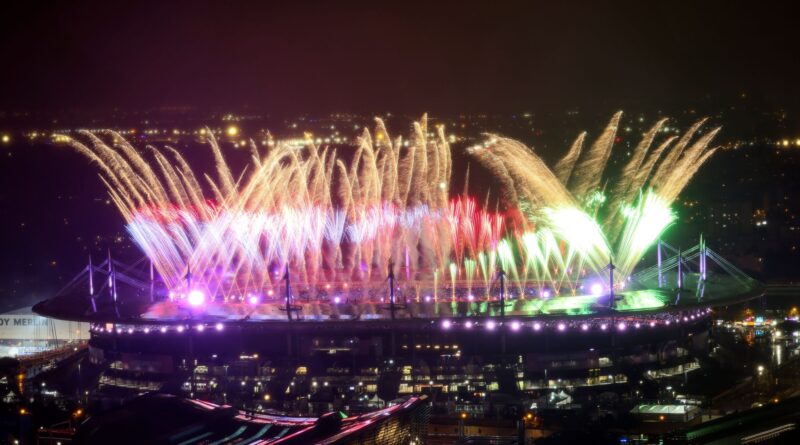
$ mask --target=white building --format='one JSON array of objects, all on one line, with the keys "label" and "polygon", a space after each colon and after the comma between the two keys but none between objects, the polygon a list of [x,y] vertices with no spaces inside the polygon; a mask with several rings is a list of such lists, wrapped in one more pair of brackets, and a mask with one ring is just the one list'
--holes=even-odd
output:
[{"label": "white building", "polygon": [[42,317],[33,313],[30,306],[9,312],[0,314],[0,357],[14,357],[31,354],[60,346],[68,342],[78,340],[84,340],[89,338],[88,323],[64,321]]}]

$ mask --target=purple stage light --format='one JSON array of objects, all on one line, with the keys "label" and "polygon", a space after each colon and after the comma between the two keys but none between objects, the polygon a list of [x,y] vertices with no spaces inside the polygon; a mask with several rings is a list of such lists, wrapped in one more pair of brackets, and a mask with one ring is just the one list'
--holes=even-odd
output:
[{"label": "purple stage light", "polygon": [[442,323],[442,327],[444,330],[448,330],[451,328],[452,324],[453,323],[449,320],[443,320]]},{"label": "purple stage light", "polygon": [[205,300],[205,295],[202,291],[194,289],[196,290],[192,290],[188,293],[187,300],[190,306],[198,307],[204,304]]}]

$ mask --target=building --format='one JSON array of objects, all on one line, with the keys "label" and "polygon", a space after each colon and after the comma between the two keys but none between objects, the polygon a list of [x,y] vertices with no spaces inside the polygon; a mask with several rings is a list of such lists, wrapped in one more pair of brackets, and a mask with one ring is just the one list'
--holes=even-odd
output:
[{"label": "building", "polygon": [[70,342],[89,339],[88,323],[60,320],[40,316],[35,314],[29,306],[9,312],[0,314],[0,357],[15,357],[28,355],[59,347]]}]

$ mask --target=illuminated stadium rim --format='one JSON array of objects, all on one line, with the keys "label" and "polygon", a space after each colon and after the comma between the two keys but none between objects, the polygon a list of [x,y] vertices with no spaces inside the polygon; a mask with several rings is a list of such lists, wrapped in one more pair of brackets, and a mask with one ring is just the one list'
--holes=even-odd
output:
[{"label": "illuminated stadium rim", "polygon": [[[704,298],[687,289],[678,293],[675,289],[642,289],[646,292],[657,292],[663,304],[657,307],[611,307],[604,305],[603,296],[591,303],[583,303],[576,309],[545,312],[525,306],[535,300],[507,299],[504,314],[499,310],[499,300],[480,302],[462,302],[456,307],[444,298],[436,302],[414,303],[396,302],[394,319],[389,301],[361,303],[346,302],[328,303],[328,308],[338,311],[327,314],[311,304],[292,301],[292,320],[287,320],[285,303],[273,302],[254,305],[242,302],[240,309],[270,306],[273,314],[241,312],[236,316],[189,310],[162,316],[145,316],[157,303],[144,302],[141,294],[131,302],[120,294],[120,301],[125,306],[134,303],[128,310],[118,313],[108,302],[100,312],[91,313],[88,296],[82,293],[64,294],[36,304],[32,309],[38,314],[50,318],[91,323],[99,327],[109,323],[132,326],[174,329],[183,324],[183,330],[202,325],[202,331],[230,327],[245,329],[284,329],[290,326],[300,329],[330,329],[381,330],[437,327],[441,323],[455,329],[486,325],[498,327],[505,325],[515,330],[515,323],[520,323],[519,330],[528,325],[533,330],[537,322],[541,329],[552,326],[557,330],[559,322],[567,323],[565,329],[575,324],[577,330],[583,329],[581,324],[586,323],[589,327],[614,324],[623,321],[632,327],[638,322],[648,326],[652,320],[659,326],[667,319],[679,319],[707,314],[710,308],[736,304],[763,296],[764,286],[751,278],[745,283],[728,277],[718,277],[710,282]],[[637,291],[629,291],[616,295],[623,298],[627,293]],[[568,300],[575,297],[561,297]]]},{"label": "illuminated stadium rim", "polygon": [[[392,320],[389,313],[390,303],[381,302],[382,315],[379,317],[354,319],[312,318],[308,316],[290,321],[286,319],[235,319],[193,314],[189,317],[156,319],[137,316],[118,316],[113,313],[101,313],[93,314],[70,312],[49,306],[50,299],[34,305],[33,312],[43,316],[58,319],[99,324],[113,323],[131,325],[153,325],[164,326],[201,323],[212,327],[219,323],[228,326],[285,326],[289,324],[300,326],[360,326],[401,325],[416,326],[427,325],[447,320],[456,325],[469,320],[480,323],[485,320],[493,320],[497,322],[510,322],[514,320],[548,323],[559,320],[582,321],[589,320],[639,318],[646,319],[678,315],[689,314],[693,311],[705,311],[710,308],[735,304],[761,297],[764,293],[764,287],[757,284],[746,291],[730,295],[700,300],[684,298],[677,304],[667,304],[658,308],[616,310],[611,308],[596,308],[592,313],[546,313],[524,314],[508,311],[505,316],[484,314],[474,315],[438,315],[430,317],[413,317],[401,316]],[[422,303],[422,305],[449,304],[447,301],[432,303]],[[403,312],[403,303],[397,303],[398,314]],[[518,300],[507,300],[508,305]],[[497,301],[488,301],[483,304],[497,303]],[[350,303],[339,303],[344,306]]]},{"label": "illuminated stadium rim", "polygon": [[[417,325],[421,323],[445,331],[499,331],[504,330],[515,333],[534,333],[553,331],[562,333],[571,332],[644,332],[649,329],[677,327],[702,321],[710,317],[712,313],[711,307],[676,313],[665,313],[636,316],[631,315],[578,318],[564,318],[547,320],[539,319],[522,319],[518,317],[510,317],[503,319],[495,317],[446,318],[438,320],[395,320],[392,325],[412,321]],[[221,333],[229,328],[242,327],[252,323],[237,321],[224,322],[220,321],[215,322],[182,320],[162,322],[157,321],[92,323],[89,331],[96,335],[111,334],[123,335],[142,334],[186,334]],[[362,326],[370,324],[380,327],[387,322],[379,320],[359,322]],[[353,321],[332,321],[330,325],[349,324]],[[273,325],[279,324],[285,326],[285,322],[269,323]],[[310,323],[296,322],[301,325]]]}]

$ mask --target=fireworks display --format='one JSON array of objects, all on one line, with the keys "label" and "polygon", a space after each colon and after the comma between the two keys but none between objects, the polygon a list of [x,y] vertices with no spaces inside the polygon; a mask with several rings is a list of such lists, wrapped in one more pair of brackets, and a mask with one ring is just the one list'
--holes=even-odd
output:
[{"label": "fireworks display", "polygon": [[621,279],[629,275],[646,250],[675,219],[670,206],[701,166],[717,149],[708,147],[718,132],[719,127],[694,138],[705,120],[700,120],[680,137],[672,136],[653,147],[656,137],[666,122],[664,118],[648,129],[617,176],[605,174],[622,113],[615,114],[599,138],[584,152],[585,133],[579,135],[567,154],[551,170],[533,151],[517,141],[493,135],[484,144],[469,148],[471,152],[500,178],[510,202],[526,215],[526,220],[542,231],[552,231],[565,245],[566,256],[562,256],[565,265],[579,264],[596,271],[614,260]]},{"label": "fireworks display", "polygon": [[497,293],[498,270],[504,271],[510,295],[523,298],[579,293],[585,278],[598,275],[613,258],[621,285],[647,249],[676,218],[669,207],[694,174],[715,150],[708,147],[717,129],[694,138],[704,121],[697,122],[685,135],[655,143],[664,119],[647,131],[615,179],[605,172],[621,116],[619,112],[588,150],[584,150],[585,133],[580,135],[563,159],[551,170],[534,151],[516,141],[493,135],[467,151],[493,172],[505,195],[508,211],[488,211],[467,195],[451,196],[452,155],[443,127],[429,128],[426,116],[416,123],[408,140],[391,137],[379,118],[373,132],[363,131],[356,147],[341,157],[334,148],[309,143],[305,148],[279,143],[263,153],[251,142],[252,160],[244,172],[234,175],[211,131],[205,133],[215,160],[216,175],[199,174],[175,148],[148,146],[141,152],[115,132],[84,132],[69,141],[71,146],[98,164],[111,198],[124,216],[130,235],[152,262],[173,298],[198,306],[206,299],[255,303],[282,295],[281,282],[290,273],[294,292],[313,298],[345,295],[349,298],[380,298],[387,294],[386,278],[390,268],[399,290],[406,298],[472,300]]}]

